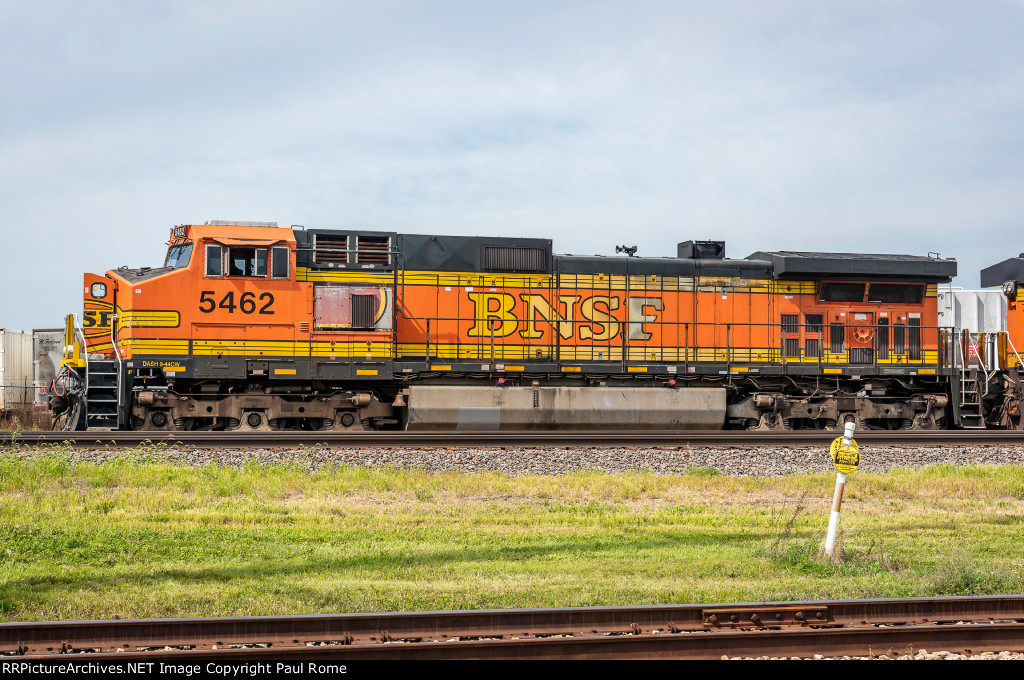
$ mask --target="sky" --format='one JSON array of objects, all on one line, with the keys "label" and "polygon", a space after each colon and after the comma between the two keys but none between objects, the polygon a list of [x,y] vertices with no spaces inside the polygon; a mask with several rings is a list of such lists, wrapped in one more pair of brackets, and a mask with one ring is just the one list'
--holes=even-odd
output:
[{"label": "sky", "polygon": [[684,239],[724,240],[730,258],[765,250],[909,253],[957,258],[960,286],[978,287],[980,269],[1024,251],[1024,0],[653,2],[300,1],[179,2],[0,0],[0,281],[0,328],[61,327],[65,313],[80,312],[82,272],[162,264],[170,226],[216,219],[275,221],[284,226],[551,238],[558,253],[613,255],[617,244],[637,245],[639,256],[673,256]]}]

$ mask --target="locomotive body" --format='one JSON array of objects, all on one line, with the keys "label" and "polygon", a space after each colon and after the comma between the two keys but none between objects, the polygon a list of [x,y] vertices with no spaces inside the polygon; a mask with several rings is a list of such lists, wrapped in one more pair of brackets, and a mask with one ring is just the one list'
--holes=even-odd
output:
[{"label": "locomotive body", "polygon": [[438,429],[609,428],[688,429],[751,428],[825,428],[853,418],[861,427],[895,429],[982,424],[981,410],[964,409],[953,329],[939,327],[936,288],[956,275],[955,260],[901,255],[759,252],[742,259],[726,259],[721,242],[682,242],[675,258],[555,256],[547,239],[416,235],[387,232],[279,228],[271,223],[214,222],[173,228],[164,266],[85,275],[82,324],[68,329],[64,380],[54,406],[66,428],[320,430],[380,428]]}]

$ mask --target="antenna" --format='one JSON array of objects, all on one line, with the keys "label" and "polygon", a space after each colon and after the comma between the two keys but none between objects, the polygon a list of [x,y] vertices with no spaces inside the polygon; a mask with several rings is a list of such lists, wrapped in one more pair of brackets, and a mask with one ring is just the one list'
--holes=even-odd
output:
[{"label": "antenna", "polygon": [[620,245],[616,245],[616,253],[625,253],[629,257],[634,257],[638,249],[636,245],[630,246]]}]

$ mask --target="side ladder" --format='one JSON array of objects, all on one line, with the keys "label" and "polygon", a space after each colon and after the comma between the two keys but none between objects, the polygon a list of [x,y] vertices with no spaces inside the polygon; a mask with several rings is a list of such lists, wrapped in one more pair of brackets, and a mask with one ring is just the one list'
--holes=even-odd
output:
[{"label": "side ladder", "polygon": [[971,368],[961,369],[960,400],[959,406],[961,426],[965,429],[986,429],[979,390],[978,373],[977,369]]},{"label": "side ladder", "polygon": [[113,360],[93,360],[89,362],[88,385],[85,408],[86,418],[86,430],[92,430],[96,429],[107,430],[117,429],[118,425],[119,379],[118,362]]}]

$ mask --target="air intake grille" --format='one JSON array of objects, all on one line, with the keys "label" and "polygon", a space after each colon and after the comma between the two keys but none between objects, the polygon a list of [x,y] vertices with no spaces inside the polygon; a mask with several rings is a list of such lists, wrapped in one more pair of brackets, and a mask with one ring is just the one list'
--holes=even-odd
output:
[{"label": "air intake grille", "polygon": [[538,248],[510,247],[499,246],[483,246],[483,268],[488,271],[533,272],[546,272],[546,250]]},{"label": "air intake grille", "polygon": [[908,319],[909,351],[909,358],[916,361],[921,359],[921,336],[920,319],[912,319]]},{"label": "air intake grille", "polygon": [[849,363],[854,364],[868,364],[873,363],[873,350],[869,348],[850,348],[850,354]]},{"label": "air intake grille", "polygon": [[844,351],[845,329],[845,325],[840,323],[833,323],[828,325],[830,326],[830,352],[835,353],[840,353]]}]

